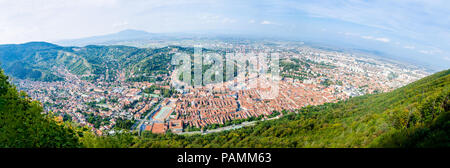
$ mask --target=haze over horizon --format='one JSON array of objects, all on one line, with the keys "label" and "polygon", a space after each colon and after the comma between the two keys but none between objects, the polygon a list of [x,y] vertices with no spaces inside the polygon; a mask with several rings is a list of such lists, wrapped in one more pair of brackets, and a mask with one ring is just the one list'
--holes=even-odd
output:
[{"label": "haze over horizon", "polygon": [[242,34],[276,37],[283,39],[294,39],[303,41],[324,42],[331,44],[336,44],[349,48],[358,48],[381,51],[405,59],[409,59],[439,67],[436,69],[445,69],[450,67],[450,2],[441,0],[428,0],[370,1],[350,0],[337,2],[322,0],[312,2],[287,0],[279,1],[266,0],[262,1],[221,1],[217,0],[211,1],[195,0],[191,1],[165,0],[146,1],[140,0],[133,1],[115,0],[91,0],[69,1],[46,0],[32,1],[20,0],[14,1],[0,0],[0,44],[22,43],[32,41],[47,41],[51,42],[68,39],[75,39],[114,33],[128,29],[143,30],[152,33],[171,33]]}]

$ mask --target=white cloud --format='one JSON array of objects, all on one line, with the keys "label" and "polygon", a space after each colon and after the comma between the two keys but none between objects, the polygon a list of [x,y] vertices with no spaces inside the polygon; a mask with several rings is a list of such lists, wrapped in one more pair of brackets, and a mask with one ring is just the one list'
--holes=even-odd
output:
[{"label": "white cloud", "polygon": [[122,21],[124,22],[120,22],[113,24],[114,29],[115,28],[119,28],[120,29],[127,28],[125,27],[129,25],[130,24],[126,21]]},{"label": "white cloud", "polygon": [[[200,26],[199,24],[208,22],[195,17],[202,12],[204,6],[212,6],[215,2],[201,2],[198,0],[187,1],[171,0],[154,0],[150,1],[138,0],[134,1],[116,0],[18,0],[11,1],[9,0],[0,0],[0,44],[15,43],[22,43],[32,41],[58,41],[64,39],[71,39],[111,33],[130,28],[145,30],[151,32],[173,32],[188,31],[198,29],[211,29],[225,24],[237,22],[231,15],[226,13],[212,12],[211,13],[222,16],[211,22]],[[198,6],[199,10],[195,10]]]},{"label": "white cloud", "polygon": [[[347,32],[338,32],[338,34],[341,34],[347,36],[353,37],[357,37],[369,40],[373,40],[381,42],[387,43],[391,41],[391,39],[386,37],[380,37],[368,36],[364,36],[357,33]],[[395,42],[395,44],[399,45],[401,43]]]},{"label": "white cloud", "polygon": [[266,25],[273,24],[272,22],[265,20],[260,23]]},{"label": "white cloud", "polygon": [[231,19],[231,18],[226,17],[222,19],[222,23],[234,23],[237,21],[235,19]]},{"label": "white cloud", "polygon": [[346,33],[342,33],[347,36],[353,36],[358,34],[348,32],[344,32]]}]

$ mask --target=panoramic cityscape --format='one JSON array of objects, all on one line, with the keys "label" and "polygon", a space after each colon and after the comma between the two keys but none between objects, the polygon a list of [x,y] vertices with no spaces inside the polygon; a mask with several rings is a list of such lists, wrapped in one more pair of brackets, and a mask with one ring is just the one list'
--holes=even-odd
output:
[{"label": "panoramic cityscape", "polygon": [[92,166],[88,160],[103,166],[138,163],[150,166],[175,167],[277,167],[281,164],[300,167],[309,164],[320,167],[324,163],[347,166],[358,161],[378,167],[400,163],[402,167],[424,161],[430,168],[434,162],[442,166],[449,155],[450,137],[450,1],[440,0],[188,0],[0,0],[0,151],[6,155],[3,160],[20,163],[55,165]]}]

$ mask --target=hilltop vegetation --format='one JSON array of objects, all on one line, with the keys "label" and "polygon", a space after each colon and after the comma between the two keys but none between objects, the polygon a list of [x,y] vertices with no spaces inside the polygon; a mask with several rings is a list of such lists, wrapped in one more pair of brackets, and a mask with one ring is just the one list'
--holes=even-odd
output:
[{"label": "hilltop vegetation", "polygon": [[205,135],[182,136],[169,133],[162,135],[145,133],[142,137],[132,133],[95,137],[85,128],[76,127],[72,124],[59,122],[49,115],[41,114],[42,108],[38,102],[32,101],[23,92],[19,93],[8,81],[7,77],[0,73],[0,107],[1,111],[0,130],[0,147],[146,147],[277,147],[450,147],[450,141],[450,70],[446,70],[427,77],[392,92],[356,97],[337,103],[306,107],[298,110],[294,113],[283,112],[284,116],[279,119],[260,122],[255,126]]},{"label": "hilltop vegetation", "polygon": [[[49,43],[43,42],[32,42],[28,43],[15,45],[0,45],[0,65],[5,69],[5,73],[19,79],[27,79],[39,81],[63,81],[65,76],[58,71],[65,70],[80,77],[84,80],[94,81],[98,80],[103,81],[117,81],[120,74],[125,74],[124,80],[134,82],[148,81],[153,82],[162,80],[161,76],[168,76],[174,68],[171,64],[171,59],[175,52],[183,52],[191,55],[193,60],[194,48],[188,47],[170,46],[156,49],[146,48],[139,48],[127,46],[104,46],[90,45],[83,47],[63,47]],[[209,69],[213,70],[210,63],[204,63],[202,70],[202,75]],[[202,49],[204,53],[208,52],[217,53],[221,56],[226,54],[220,51],[206,49]],[[225,74],[225,67],[226,63],[223,61],[223,68]],[[194,69],[194,64],[192,60],[192,69]]]},{"label": "hilltop vegetation", "polygon": [[50,115],[40,114],[43,110],[41,105],[38,101],[33,101],[23,92],[18,92],[15,87],[8,82],[8,77],[4,75],[2,70],[0,68],[0,148],[9,147],[80,147],[79,136],[75,130],[68,125],[57,121],[54,116]]},{"label": "hilltop vegetation", "polygon": [[181,50],[185,48],[177,47],[168,47],[157,49],[140,48],[124,46],[96,46],[92,45],[84,47],[63,47],[48,43],[42,42],[32,42],[18,45],[0,45],[0,62],[6,73],[11,75],[16,78],[43,81],[54,81],[63,80],[63,75],[59,74],[57,69],[66,69],[70,72],[76,75],[82,76],[82,79],[91,80],[95,80],[101,78],[106,81],[112,81],[116,80],[119,72],[123,72],[127,74],[127,80],[138,81],[154,81],[159,74],[168,74],[171,67],[170,62],[172,54],[170,51],[174,48]]}]

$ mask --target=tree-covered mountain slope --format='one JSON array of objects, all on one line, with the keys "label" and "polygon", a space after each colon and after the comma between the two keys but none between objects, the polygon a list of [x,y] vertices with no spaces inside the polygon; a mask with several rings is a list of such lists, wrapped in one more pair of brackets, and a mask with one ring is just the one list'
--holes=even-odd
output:
[{"label": "tree-covered mountain slope", "polygon": [[0,72],[0,147],[145,147],[285,147],[450,147],[450,69],[435,74],[388,93],[356,97],[337,103],[306,107],[298,110],[294,113],[287,113],[279,119],[259,122],[257,125],[240,129],[204,135],[195,135],[187,136],[168,133],[164,135],[146,134],[141,136],[131,133],[96,137],[82,128],[74,127],[67,123],[62,123],[47,115],[41,114],[42,110],[39,103],[32,101],[23,93],[19,93],[8,81],[7,77]]}]

